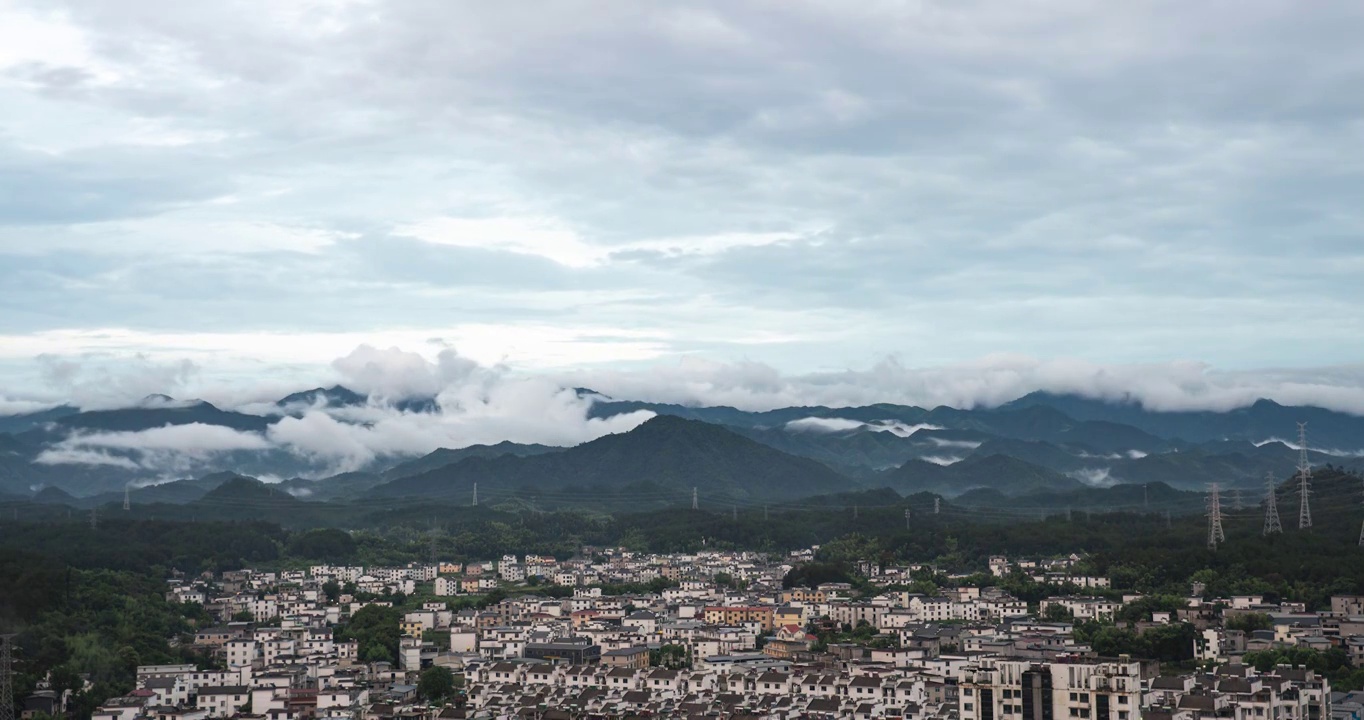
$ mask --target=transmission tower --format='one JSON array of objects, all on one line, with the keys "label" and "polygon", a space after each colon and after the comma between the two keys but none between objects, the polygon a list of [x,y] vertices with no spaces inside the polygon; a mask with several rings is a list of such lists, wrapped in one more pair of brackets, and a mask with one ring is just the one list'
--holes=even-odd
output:
[{"label": "transmission tower", "polygon": [[12,650],[14,634],[0,635],[0,720],[15,720],[12,684]]},{"label": "transmission tower", "polygon": [[473,489],[472,506],[478,506],[478,485],[476,481],[473,485]]},{"label": "transmission tower", "polygon": [[1306,433],[1306,423],[1299,423],[1299,460],[1298,469],[1300,504],[1299,529],[1308,529],[1312,527],[1312,521],[1309,500],[1311,492],[1311,468],[1308,456]]},{"label": "transmission tower", "polygon": [[1238,512],[1242,510],[1243,506],[1241,492],[1239,489],[1232,489],[1232,509]]},{"label": "transmission tower", "polygon": [[907,507],[904,511],[905,524],[907,530],[910,529],[910,523],[912,515],[912,511]]},{"label": "transmission tower", "polygon": [[692,495],[692,510],[698,510],[698,499],[697,488],[694,485]]},{"label": "transmission tower", "polygon": [[935,496],[934,501],[934,511],[933,509],[934,514],[940,514],[940,498]]},{"label": "transmission tower", "polygon": [[1212,483],[1208,500],[1208,516],[1209,520],[1208,545],[1209,550],[1216,550],[1217,544],[1225,542],[1222,524],[1222,514],[1220,500],[1219,487],[1217,483]]},{"label": "transmission tower", "polygon": [[769,521],[769,506],[765,504],[764,507],[764,522]]},{"label": "transmission tower", "polygon": [[1282,533],[1282,528],[1277,508],[1276,485],[1272,471],[1267,477],[1266,511],[1263,534],[1267,536],[1276,533]]},{"label": "transmission tower", "polygon": [[732,505],[732,519],[737,522],[737,504],[733,504],[735,505]]},{"label": "transmission tower", "polygon": [[123,511],[130,511],[130,494],[131,484],[125,486],[125,496],[123,502]]},{"label": "transmission tower", "polygon": [[859,507],[855,505],[853,509],[853,520],[857,520],[859,516]]},{"label": "transmission tower", "polygon": [[97,530],[98,522],[98,512],[97,508],[92,508],[90,516],[90,526],[92,530]]}]

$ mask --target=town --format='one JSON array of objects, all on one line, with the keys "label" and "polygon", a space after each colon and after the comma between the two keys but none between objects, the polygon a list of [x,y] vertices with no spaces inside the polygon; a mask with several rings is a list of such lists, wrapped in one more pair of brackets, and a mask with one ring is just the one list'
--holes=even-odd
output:
[{"label": "town", "polygon": [[[865,565],[857,581],[788,586],[793,572],[814,562],[818,547],[781,554],[718,551],[666,555],[637,553],[618,548],[584,548],[583,556],[564,561],[533,555],[467,563],[439,562],[392,567],[318,565],[293,570],[240,570],[169,579],[166,600],[200,605],[215,622],[196,629],[192,648],[203,657],[198,664],[138,666],[136,689],[95,709],[95,720],[313,719],[600,718],[653,717],[1022,720],[1198,720],[1208,718],[1287,720],[1361,720],[1364,695],[1334,692],[1328,678],[1306,667],[1244,663],[1247,654],[1276,649],[1344,649],[1353,663],[1364,663],[1364,596],[1333,596],[1328,611],[1308,613],[1301,603],[1267,602],[1263,596],[1207,597],[1194,585],[1180,608],[1148,611],[1141,595],[1112,595],[1107,578],[1081,574],[1082,557],[990,558],[987,579],[1019,576],[1059,591],[1032,605],[992,585],[966,582],[931,595],[904,589],[931,567]],[[1076,634],[1081,622],[1134,616],[1137,634],[1189,624],[1192,669],[1132,655],[1103,656]],[[42,686],[24,701],[24,718],[62,715],[68,697]]]}]

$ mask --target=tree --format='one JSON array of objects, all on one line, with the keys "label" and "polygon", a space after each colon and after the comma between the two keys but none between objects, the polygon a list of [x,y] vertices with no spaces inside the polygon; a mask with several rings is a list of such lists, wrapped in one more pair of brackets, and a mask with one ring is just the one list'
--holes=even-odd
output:
[{"label": "tree", "polygon": [[455,682],[453,674],[447,667],[433,666],[421,672],[416,691],[430,703],[440,703],[453,696],[455,691]]},{"label": "tree", "polygon": [[1048,604],[1047,610],[1043,613],[1043,619],[1052,622],[1068,622],[1073,621],[1074,617],[1072,612],[1064,606],[1057,603]]},{"label": "tree", "polygon": [[392,662],[396,660],[401,632],[401,612],[395,608],[371,604],[362,608],[352,615],[347,622],[337,627],[334,635],[337,640],[356,640],[359,648],[360,659],[365,662],[382,661]]},{"label": "tree", "polygon": [[321,588],[326,598],[329,603],[338,603],[341,592],[341,586],[334,580],[329,580],[323,584]]},{"label": "tree", "polygon": [[687,648],[681,645],[665,644],[656,649],[650,651],[650,665],[654,667],[661,667],[667,669],[678,669],[689,668],[691,664]]},{"label": "tree", "polygon": [[1260,613],[1241,613],[1226,618],[1224,624],[1227,629],[1249,632],[1273,628],[1273,622],[1268,614]]}]

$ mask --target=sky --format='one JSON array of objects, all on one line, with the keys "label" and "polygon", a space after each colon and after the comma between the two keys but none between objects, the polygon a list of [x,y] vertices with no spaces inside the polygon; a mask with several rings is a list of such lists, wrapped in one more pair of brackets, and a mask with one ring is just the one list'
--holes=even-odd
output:
[{"label": "sky", "polygon": [[65,400],[111,407],[156,391],[240,406],[331,381],[357,383],[387,394],[450,389],[451,378],[550,387],[578,384],[617,396],[760,407],[798,403],[998,404],[1036,388],[1142,398],[1165,407],[1235,407],[1261,395],[1364,413],[1364,43],[1364,3],[1342,2],[827,1],[599,2],[332,1],[0,0],[0,414]]}]

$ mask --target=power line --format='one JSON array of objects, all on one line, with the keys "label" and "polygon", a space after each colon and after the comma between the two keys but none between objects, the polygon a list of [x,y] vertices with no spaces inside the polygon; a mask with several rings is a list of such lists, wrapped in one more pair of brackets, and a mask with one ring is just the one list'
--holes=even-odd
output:
[{"label": "power line", "polygon": [[1263,535],[1267,536],[1276,533],[1282,533],[1282,529],[1277,506],[1276,483],[1272,471],[1267,477],[1266,509]]},{"label": "power line", "polygon": [[1312,520],[1309,502],[1311,477],[1311,468],[1308,456],[1308,451],[1306,435],[1306,423],[1298,423],[1299,433],[1299,460],[1298,467],[1300,502],[1299,529],[1309,529],[1312,525]]},{"label": "power line", "polygon": [[12,684],[12,651],[14,634],[0,635],[0,720],[15,720]]},{"label": "power line", "polygon": [[1222,516],[1218,483],[1212,483],[1210,487],[1210,494],[1208,500],[1208,508],[1209,528],[1207,545],[1210,550],[1216,550],[1218,544],[1226,542],[1222,526]]}]

